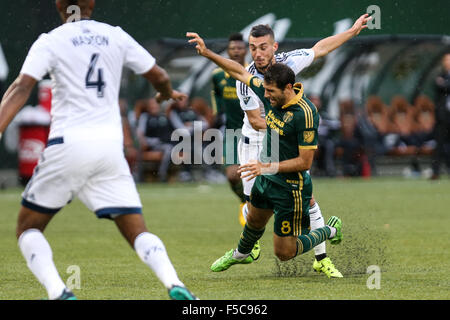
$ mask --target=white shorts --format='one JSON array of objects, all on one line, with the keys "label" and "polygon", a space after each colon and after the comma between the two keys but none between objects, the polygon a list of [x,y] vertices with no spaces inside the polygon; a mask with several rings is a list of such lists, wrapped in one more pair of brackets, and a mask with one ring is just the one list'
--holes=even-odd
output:
[{"label": "white shorts", "polygon": [[122,145],[116,141],[100,140],[64,143],[62,138],[48,140],[49,144],[44,151],[31,179],[22,195],[22,205],[32,210],[43,213],[54,214],[67,204],[76,196],[91,210],[100,218],[112,218],[119,214],[142,213],[142,205],[133,179],[123,153]]},{"label": "white shorts", "polygon": [[[262,140],[255,138],[251,138],[244,136],[242,136],[239,142],[238,147],[238,151],[239,161],[240,165],[249,163],[252,160],[258,160],[262,147]],[[249,201],[250,194],[255,180],[255,177],[248,182],[246,177],[242,182],[244,191],[244,195],[246,196],[247,201]]]}]

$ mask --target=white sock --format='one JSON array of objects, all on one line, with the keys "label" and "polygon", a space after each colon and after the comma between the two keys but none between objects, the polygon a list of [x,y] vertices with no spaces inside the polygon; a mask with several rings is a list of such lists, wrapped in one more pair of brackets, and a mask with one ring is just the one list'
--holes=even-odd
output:
[{"label": "white sock", "polygon": [[164,245],[160,239],[155,235],[148,232],[144,232],[136,237],[134,244],[135,250],[142,261],[151,268],[156,275],[166,288],[170,289],[173,285],[184,286],[184,284],[180,281],[174,268],[168,256]]},{"label": "white sock", "polygon": [[232,256],[234,259],[241,260],[246,258],[251,254],[244,254],[239,252],[238,249],[235,249]]},{"label": "white sock", "polygon": [[329,226],[328,225],[326,226],[330,229],[331,233],[329,238],[331,239],[332,238],[335,236],[337,231],[335,227]]},{"label": "white sock", "polygon": [[247,222],[248,208],[248,206],[247,201],[242,208],[242,212],[244,220]]},{"label": "white sock", "polygon": [[[324,218],[323,217],[319,206],[317,202],[315,202],[315,204],[309,209],[310,221],[311,230],[314,230],[325,226]],[[314,252],[316,256],[327,253],[326,252],[326,246],[325,241],[314,247]]]},{"label": "white sock", "polygon": [[28,229],[20,235],[18,242],[19,247],[27,263],[28,267],[39,281],[46,289],[48,294],[48,298],[51,300],[58,298],[63,292],[66,286],[60,277],[52,259],[52,251],[50,246],[41,231],[34,229]]}]

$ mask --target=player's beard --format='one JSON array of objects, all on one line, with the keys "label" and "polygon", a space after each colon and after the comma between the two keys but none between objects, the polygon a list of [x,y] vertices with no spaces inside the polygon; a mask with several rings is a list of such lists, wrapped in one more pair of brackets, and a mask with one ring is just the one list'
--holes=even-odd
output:
[{"label": "player's beard", "polygon": [[257,67],[255,63],[255,65],[257,70],[262,74],[264,74],[267,70],[273,63],[273,59],[274,61],[273,57],[266,66],[262,67]]},{"label": "player's beard", "polygon": [[286,98],[284,97],[281,97],[273,99],[274,101],[274,105],[273,103],[272,107],[279,108],[280,108],[286,104]]}]

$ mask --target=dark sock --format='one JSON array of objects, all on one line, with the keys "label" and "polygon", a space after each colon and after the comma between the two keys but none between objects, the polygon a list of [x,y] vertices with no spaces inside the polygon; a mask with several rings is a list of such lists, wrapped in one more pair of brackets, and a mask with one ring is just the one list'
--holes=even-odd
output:
[{"label": "dark sock", "polygon": [[249,254],[252,250],[255,244],[262,236],[264,234],[265,228],[259,230],[255,229],[254,229],[246,224],[241,235],[241,237],[238,244],[238,251],[243,254]]},{"label": "dark sock", "polygon": [[326,227],[319,228],[312,231],[308,234],[304,235],[300,235],[297,240],[297,255],[304,253],[310,250],[330,237],[331,231],[329,227],[325,226]]},{"label": "dark sock", "polygon": [[320,261],[326,258],[327,257],[326,253],[322,253],[324,254],[316,255],[315,257],[317,261]]}]

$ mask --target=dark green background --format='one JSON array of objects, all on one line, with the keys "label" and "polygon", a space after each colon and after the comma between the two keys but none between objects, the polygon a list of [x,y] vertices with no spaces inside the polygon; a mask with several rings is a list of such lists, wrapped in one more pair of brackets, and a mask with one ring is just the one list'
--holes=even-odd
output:
[{"label": "dark green background", "polygon": [[[347,18],[354,20],[367,11],[369,5],[378,5],[381,10],[381,30],[364,30],[364,36],[379,35],[402,35],[421,34],[446,35],[450,34],[449,16],[450,0],[422,1],[375,1],[371,0],[327,1],[305,1],[265,0],[251,1],[231,0],[227,1],[211,0],[181,1],[165,0],[97,0],[93,18],[114,25],[119,25],[144,45],[162,38],[175,38],[184,40],[186,31],[197,31],[205,38],[226,38],[229,34],[240,30],[267,13],[274,13],[277,19],[290,18],[292,23],[286,38],[321,38],[332,35],[335,21]],[[30,47],[41,33],[49,31],[61,24],[54,0],[22,0],[8,1],[0,1],[0,41],[9,66],[9,76],[0,93],[11,83],[18,74]],[[6,154],[0,142],[0,167],[9,167],[15,163],[16,155]],[[152,52],[160,62],[159,52]]]},{"label": "dark green background", "polygon": [[[209,0],[183,1],[163,0],[97,0],[94,18],[111,24],[120,26],[141,42],[160,39],[164,37],[183,38],[186,31],[192,30],[200,33],[207,38],[225,38],[232,32],[240,30],[256,19],[270,12],[274,13],[277,18],[291,18],[292,25],[287,35],[288,38],[311,37],[326,37],[334,31],[334,22],[346,18],[356,19],[365,12],[369,5],[378,5],[381,10],[381,30],[365,30],[364,35],[395,34],[450,34],[449,18],[450,4],[449,0],[423,1],[369,1],[363,0],[339,1],[305,1],[265,0],[251,1],[231,0],[227,1]],[[0,40],[10,67],[9,81],[16,76],[30,46],[40,33],[49,31],[60,24],[53,0],[14,0],[16,1],[0,1],[0,17],[1,25]]]}]

